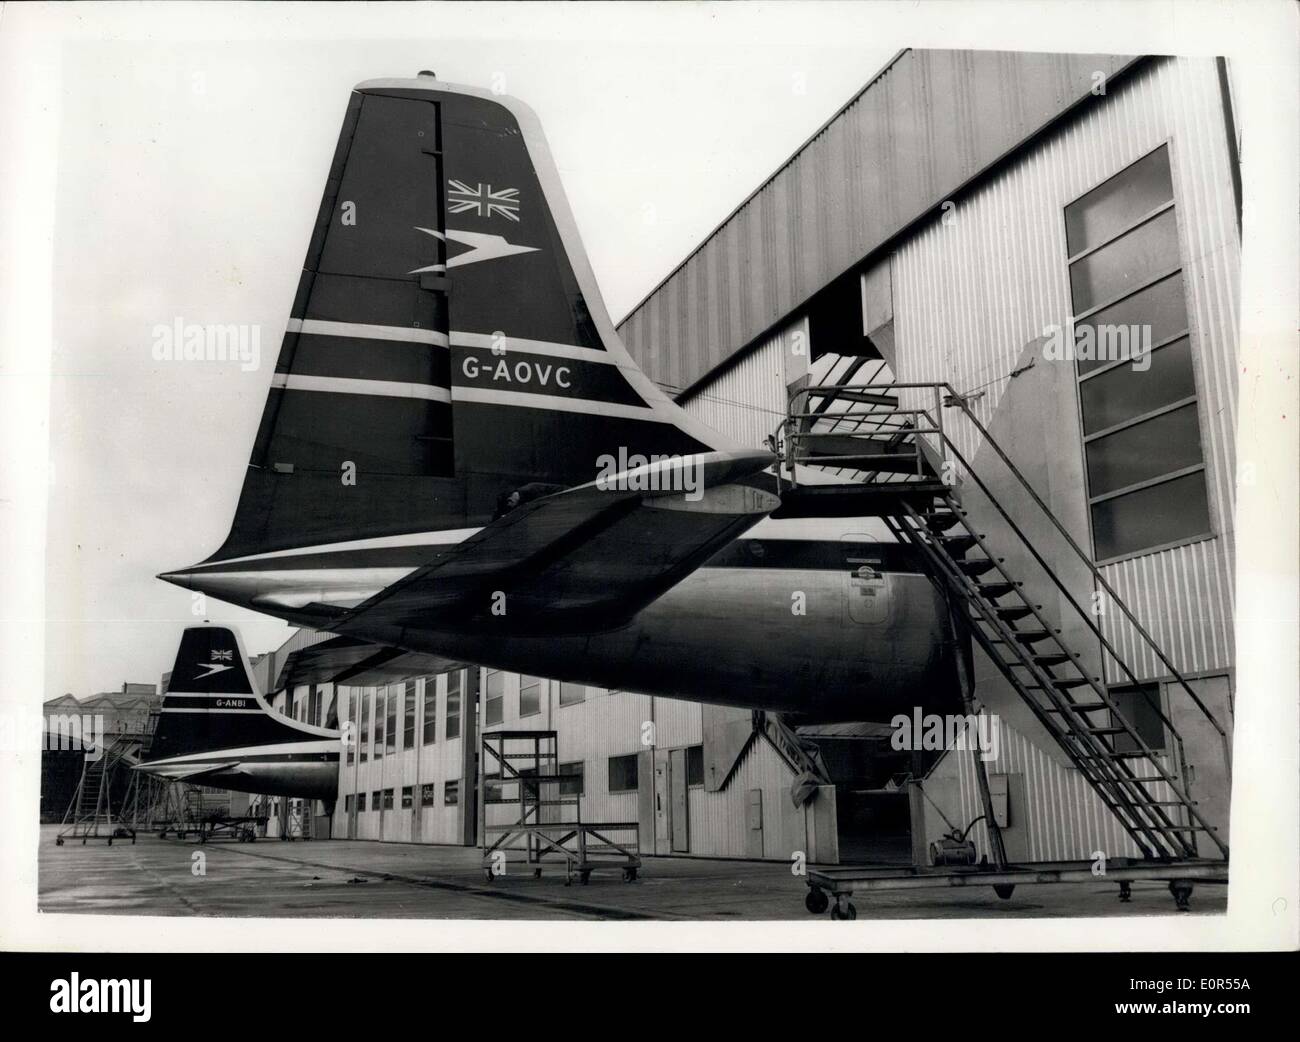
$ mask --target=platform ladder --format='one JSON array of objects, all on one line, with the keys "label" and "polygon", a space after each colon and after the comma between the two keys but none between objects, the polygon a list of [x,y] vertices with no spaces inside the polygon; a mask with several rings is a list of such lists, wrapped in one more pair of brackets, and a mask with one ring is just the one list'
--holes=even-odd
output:
[{"label": "platform ladder", "polygon": [[[843,384],[802,387],[791,396],[789,412],[776,438],[782,454],[782,516],[881,516],[899,541],[915,547],[922,564],[948,603],[954,627],[978,643],[1126,831],[1145,858],[1172,862],[1198,860],[1196,836],[1203,833],[1226,861],[1229,847],[1206,821],[1192,798],[1181,735],[1157,703],[1152,703],[1174,747],[1179,776],[1174,776],[1124,713],[1101,677],[1090,675],[1081,658],[1014,577],[963,508],[956,468],[985,496],[1019,546],[1032,557],[1128,683],[1141,688],[1134,671],[962,453],[944,427],[943,409],[956,409],[968,421],[1091,574],[1096,584],[1221,737],[1225,769],[1230,770],[1230,743],[1225,729],[975,415],[966,400],[946,383],[889,382],[873,385]],[[832,468],[840,473],[837,484],[799,482],[801,467]],[[1005,863],[998,832],[989,828],[999,865]],[[903,398],[921,405],[904,408]]]},{"label": "platform ladder", "polygon": [[[565,793],[564,783],[582,779],[578,772],[566,772],[560,767],[557,731],[551,730],[505,730],[482,733],[479,763],[479,829],[483,869],[488,882],[493,882],[515,863],[540,879],[545,861],[564,863],[566,885],[576,879],[586,885],[593,871],[606,867],[620,869],[625,882],[634,881],[641,865],[638,822],[583,822],[580,794]],[[511,821],[490,821],[492,807],[510,808]],[[612,838],[630,833],[631,839]]]},{"label": "platform ladder", "polygon": [[[112,782],[117,767],[124,762],[129,765],[139,761],[132,751],[139,749],[140,735],[124,734],[115,736],[109,744],[101,746],[98,757],[83,756],[82,769],[75,792],[66,811],[55,841],[61,847],[69,839],[80,839],[84,846],[89,839],[105,839],[110,846],[115,838],[128,838],[134,843],[136,830],[120,809],[115,813],[112,798]],[[123,801],[124,805],[131,803],[134,795],[134,785],[130,785]]]}]

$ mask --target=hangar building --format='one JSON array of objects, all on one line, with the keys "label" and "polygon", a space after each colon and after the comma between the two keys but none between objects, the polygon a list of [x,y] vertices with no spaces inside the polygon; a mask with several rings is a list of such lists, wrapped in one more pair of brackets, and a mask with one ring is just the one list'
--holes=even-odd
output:
[{"label": "hangar building", "polygon": [[[1053,614],[1071,598],[1092,605],[1099,640],[1083,620],[1062,623],[1151,747],[1188,781],[1202,812],[1226,840],[1229,786],[1224,742],[1202,708],[1232,733],[1235,437],[1241,198],[1230,76],[1222,59],[905,50],[887,64],[624,319],[619,331],[641,368],[703,422],[762,447],[783,425],[792,391],[818,386],[946,383],[965,409],[946,408],[952,442],[977,468],[992,457],[987,430],[1080,549],[1074,556],[1012,482],[993,481],[995,494],[1043,548],[1049,584],[1033,590]],[[300,719],[351,721],[357,739],[341,766],[339,802],[332,808],[276,806],[278,826],[359,838],[436,843],[475,843],[475,733],[500,727],[554,730],[586,820],[637,820],[644,852],[785,859],[802,850],[813,860],[922,858],[928,842],[981,816],[973,753],[954,749],[921,762],[897,757],[872,721],[794,731],[789,723],[739,711],[472,668],[439,675],[329,677],[311,672],[309,649],[322,636],[302,631],[262,664],[276,707]],[[1000,722],[1001,749],[988,771],[1009,857],[1042,860],[1139,853],[1132,840],[987,656],[975,649],[975,700]],[[866,628],[860,573],[845,560],[844,611]],[[823,785],[800,807],[790,796],[796,779],[821,772]],[[980,522],[996,540],[1004,527],[985,501]],[[1123,354],[1073,349],[1084,335]],[[983,823],[970,834],[982,852],[990,842]]]}]

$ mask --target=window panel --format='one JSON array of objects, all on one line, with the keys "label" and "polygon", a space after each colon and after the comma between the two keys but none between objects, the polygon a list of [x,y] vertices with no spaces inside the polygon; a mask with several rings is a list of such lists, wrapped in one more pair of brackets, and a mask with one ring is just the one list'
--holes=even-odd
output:
[{"label": "window panel", "polygon": [[456,806],[459,802],[459,789],[460,785],[458,780],[446,781],[444,787],[444,806]]},{"label": "window panel", "polygon": [[371,810],[378,811],[382,809],[382,793],[378,790],[374,790],[371,795]]},{"label": "window panel", "polygon": [[486,678],[485,709],[485,725],[490,726],[501,723],[503,719],[505,674],[498,671],[488,671]]},{"label": "window panel", "polygon": [[421,806],[424,807],[436,806],[436,783],[426,783],[421,786]]},{"label": "window panel", "polygon": [[[1095,345],[1098,340],[1097,326],[1117,326],[1150,325],[1150,344],[1157,344],[1186,331],[1188,324],[1182,272],[1179,271],[1096,312],[1087,319],[1075,323],[1076,343],[1090,337]],[[1080,349],[1076,349],[1079,373],[1085,373],[1104,364],[1111,359],[1094,357],[1090,359],[1080,357]]]},{"label": "window panel", "polygon": [[1196,405],[1192,403],[1089,442],[1086,446],[1086,454],[1090,493],[1095,497],[1201,463]]},{"label": "window panel", "polygon": [[363,812],[367,810],[366,801],[366,793],[362,792],[356,795],[357,812]]},{"label": "window panel", "polygon": [[391,687],[387,689],[386,706],[385,731],[385,750],[388,755],[393,755],[397,748],[397,735],[398,703],[402,696],[402,688]]},{"label": "window panel", "polygon": [[576,684],[562,681],[559,686],[559,705],[563,706],[581,703],[586,699],[586,686],[582,684]]},{"label": "window panel", "polygon": [[403,749],[409,749],[415,747],[416,713],[416,681],[408,680],[405,684],[403,699]]},{"label": "window panel", "polygon": [[445,730],[445,737],[451,739],[459,737],[460,733],[463,680],[463,671],[458,670],[447,674],[447,688],[445,717],[446,721]]},{"label": "window panel", "polygon": [[383,790],[383,809],[388,810],[394,808],[394,788],[388,788]]},{"label": "window panel", "polygon": [[1145,214],[1173,198],[1172,181],[1167,147],[1162,147],[1127,167],[1068,206],[1065,212],[1068,255],[1073,256],[1084,250],[1110,240]]},{"label": "window panel", "polygon": [[1125,364],[1079,383],[1085,435],[1103,430],[1184,399],[1194,397],[1196,391],[1189,339],[1185,337],[1150,353],[1150,366],[1143,372]]},{"label": "window panel", "polygon": [[413,786],[403,786],[401,792],[401,805],[403,809],[412,809],[414,805],[414,790]]},{"label": "window panel", "polygon": [[374,732],[373,757],[377,760],[384,756],[386,707],[388,699],[387,688],[381,696],[380,689],[376,688],[374,696],[375,707],[374,718]]},{"label": "window panel", "polygon": [[1179,250],[1175,212],[1172,208],[1071,265],[1070,271],[1073,305],[1076,313],[1084,312],[1125,292],[1137,288],[1154,275],[1179,264]]},{"label": "window panel", "polygon": [[[1145,745],[1154,752],[1164,751],[1166,747],[1166,735],[1164,723],[1161,718],[1159,685],[1150,684],[1110,689],[1109,693],[1119,712]],[[1138,742],[1127,734],[1114,735],[1114,747],[1117,752],[1137,752],[1139,748]],[[1122,725],[1112,712],[1112,727]]]},{"label": "window panel", "polygon": [[532,676],[522,675],[520,679],[519,714],[521,718],[537,714],[541,712],[540,699],[541,683],[540,679]]},{"label": "window panel", "polygon": [[688,747],[686,757],[686,773],[688,786],[702,786],[704,782],[704,761],[702,745]]},{"label": "window panel", "polygon": [[558,767],[561,774],[570,775],[576,775],[576,777],[567,777],[561,780],[559,788],[561,796],[582,795],[584,791],[585,771],[585,765],[583,761],[574,762],[562,763]]},{"label": "window panel", "polygon": [[1092,508],[1094,538],[1098,560],[1103,560],[1210,533],[1204,471],[1202,471],[1094,504]]},{"label": "window panel", "polygon": [[427,745],[436,742],[437,726],[437,679],[433,676],[429,676],[424,679],[423,692],[423,744]]},{"label": "window panel", "polygon": [[638,788],[638,757],[635,753],[630,755],[613,757],[608,760],[609,780],[609,792],[613,793],[620,792],[633,791]]}]

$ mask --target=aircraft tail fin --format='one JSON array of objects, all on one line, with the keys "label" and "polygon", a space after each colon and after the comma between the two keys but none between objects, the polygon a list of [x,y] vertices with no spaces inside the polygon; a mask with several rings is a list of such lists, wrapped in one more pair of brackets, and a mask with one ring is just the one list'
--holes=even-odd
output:
[{"label": "aircraft tail fin", "polygon": [[158,762],[281,743],[337,738],[340,732],[293,721],[271,709],[258,690],[238,633],[229,626],[205,625],[189,627],[183,632],[143,770]]},{"label": "aircraft tail fin", "polygon": [[503,497],[526,485],[577,486],[595,478],[604,454],[652,457],[738,450],[743,447],[695,420],[669,399],[630,359],[605,309],[537,118],[513,99],[424,78],[365,82],[354,89],[348,105],[230,533],[212,562],[290,549],[489,523]]}]

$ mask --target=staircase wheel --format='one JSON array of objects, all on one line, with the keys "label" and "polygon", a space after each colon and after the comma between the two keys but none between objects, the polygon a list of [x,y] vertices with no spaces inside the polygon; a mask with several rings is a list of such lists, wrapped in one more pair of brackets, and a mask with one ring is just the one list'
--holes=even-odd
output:
[{"label": "staircase wheel", "polygon": [[630,867],[623,870],[623,882],[632,882],[636,880],[637,876],[637,869],[634,867]]},{"label": "staircase wheel", "polygon": [[579,873],[579,880],[581,884],[586,885],[589,883],[591,873],[590,870],[584,870]]},{"label": "staircase wheel", "polygon": [[857,916],[855,907],[852,902],[844,902],[844,906],[842,912],[839,903],[832,906],[830,911],[832,920],[855,920]]},{"label": "staircase wheel", "polygon": [[1015,888],[1015,884],[994,884],[993,888],[996,895],[1003,900],[1009,900],[1013,895]]},{"label": "staircase wheel", "polygon": [[64,839],[61,837],[56,837],[56,846],[64,846]]},{"label": "staircase wheel", "polygon": [[817,887],[810,887],[805,897],[805,906],[807,911],[814,915],[819,915],[825,912],[829,905],[829,898],[825,892]]}]

